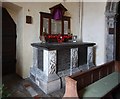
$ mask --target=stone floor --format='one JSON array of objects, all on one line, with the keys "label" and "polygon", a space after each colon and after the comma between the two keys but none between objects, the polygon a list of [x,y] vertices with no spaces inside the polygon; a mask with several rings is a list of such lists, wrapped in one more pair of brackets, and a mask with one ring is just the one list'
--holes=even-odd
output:
[{"label": "stone floor", "polygon": [[28,85],[32,85],[31,86],[37,93],[39,97],[47,97],[45,98],[52,97],[56,97],[60,98],[63,97],[64,92],[64,88],[63,88],[60,90],[54,92],[50,94],[46,94],[41,90],[37,87],[38,86],[34,84],[31,80],[27,78],[28,79],[23,79],[19,76],[16,74],[11,74],[9,75],[3,76],[2,81],[2,82],[5,86],[6,87],[8,92],[9,92],[11,96],[9,97],[31,97],[31,93],[30,95],[29,91],[27,91],[25,85],[30,84]]},{"label": "stone floor", "polygon": [[[22,97],[20,98],[19,99],[23,98],[21,99],[30,99],[30,97],[32,97],[30,93],[26,90],[25,85],[29,85],[27,84],[31,85],[31,86],[37,93],[39,98],[33,98],[36,99],[42,99],[42,98],[46,99],[50,98],[48,99],[55,99],[53,98],[57,99],[55,98],[59,99],[57,98],[61,99],[63,97],[64,93],[64,88],[60,90],[59,90],[47,95],[48,94],[46,94],[41,90],[37,87],[38,86],[34,84],[31,80],[27,78],[28,79],[23,79],[19,76],[16,74],[12,74],[8,75],[2,77],[2,82],[5,86],[7,88],[8,94],[9,92],[11,96],[9,97],[13,97],[9,99],[16,99],[17,96],[17,98],[18,99],[18,97]],[[120,87],[113,95],[114,98],[112,99],[120,99]]]}]

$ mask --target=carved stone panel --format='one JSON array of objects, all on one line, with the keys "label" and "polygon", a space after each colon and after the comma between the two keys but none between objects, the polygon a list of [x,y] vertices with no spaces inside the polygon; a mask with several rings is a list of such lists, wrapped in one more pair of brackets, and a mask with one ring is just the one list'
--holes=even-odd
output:
[{"label": "carved stone panel", "polygon": [[56,51],[49,51],[49,74],[52,74],[56,72]]},{"label": "carved stone panel", "polygon": [[70,63],[72,64],[70,64],[72,67],[73,68],[78,66],[78,48],[72,48],[71,51],[71,62]]},{"label": "carved stone panel", "polygon": [[33,48],[33,66],[36,67],[38,66],[38,48]]},{"label": "carved stone panel", "polygon": [[93,47],[88,47],[87,52],[87,63],[89,69],[93,64]]},{"label": "carved stone panel", "polygon": [[48,76],[50,74],[56,73],[56,50],[48,51],[49,50],[44,50],[43,55],[44,53],[43,64],[43,69],[44,73]]}]

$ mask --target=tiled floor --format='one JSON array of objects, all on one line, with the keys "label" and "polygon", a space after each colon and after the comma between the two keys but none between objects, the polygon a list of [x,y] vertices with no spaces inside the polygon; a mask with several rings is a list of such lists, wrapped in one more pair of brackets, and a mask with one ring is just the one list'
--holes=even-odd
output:
[{"label": "tiled floor", "polygon": [[45,98],[50,97],[62,97],[64,93],[64,88],[60,90],[59,90],[47,95],[48,94],[46,94],[37,87],[38,86],[34,84],[31,80],[27,78],[28,79],[23,79],[19,76],[15,74],[11,74],[9,75],[3,76],[2,80],[4,81],[2,81],[5,86],[10,94],[11,94],[11,97],[31,97],[31,95],[26,89],[25,85],[27,85],[27,84],[31,85],[32,88],[37,92],[39,97],[47,97]]}]

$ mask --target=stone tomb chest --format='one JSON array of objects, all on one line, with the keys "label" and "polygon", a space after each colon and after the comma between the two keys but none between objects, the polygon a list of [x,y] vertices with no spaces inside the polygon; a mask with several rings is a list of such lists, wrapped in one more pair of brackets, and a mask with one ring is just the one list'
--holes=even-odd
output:
[{"label": "stone tomb chest", "polygon": [[94,56],[93,50],[95,43],[89,43],[83,42],[85,43],[77,42],[66,42],[64,43],[34,43],[30,44],[33,46],[33,66],[30,71],[30,77],[32,81],[36,84],[47,94],[60,89],[65,85],[64,77],[70,75],[74,73],[85,69],[89,69],[92,66],[94,66],[93,62]]}]

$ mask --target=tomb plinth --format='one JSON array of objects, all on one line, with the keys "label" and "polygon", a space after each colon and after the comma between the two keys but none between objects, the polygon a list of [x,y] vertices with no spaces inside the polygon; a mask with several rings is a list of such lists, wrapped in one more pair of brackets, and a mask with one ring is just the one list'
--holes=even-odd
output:
[{"label": "tomb plinth", "polygon": [[62,43],[34,43],[30,44],[33,46],[33,67],[31,67],[30,73],[30,77],[35,84],[36,84],[47,94],[60,89],[65,85],[64,77],[70,75],[74,73],[85,69],[85,68],[89,69],[92,66],[94,66],[94,61],[93,63],[94,57],[94,47],[95,43],[91,43],[83,42],[85,43],[77,42],[66,42]]}]

